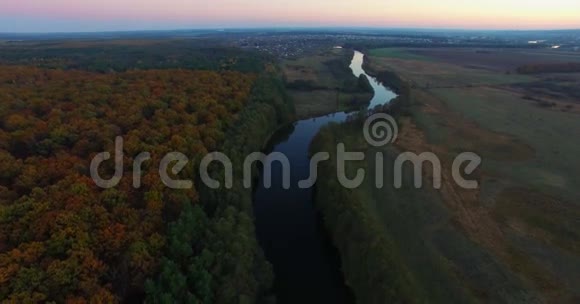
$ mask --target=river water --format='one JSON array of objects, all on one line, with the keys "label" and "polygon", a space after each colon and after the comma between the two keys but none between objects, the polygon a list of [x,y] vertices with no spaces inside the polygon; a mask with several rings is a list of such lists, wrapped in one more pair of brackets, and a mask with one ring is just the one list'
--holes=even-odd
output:
[{"label": "river water", "polygon": [[[287,190],[282,187],[282,166],[275,162],[272,167],[272,187],[266,190],[261,179],[257,185],[254,196],[254,211],[257,237],[266,257],[273,266],[275,275],[274,290],[279,303],[354,303],[354,298],[346,286],[340,268],[340,260],[338,253],[325,229],[313,202],[313,189],[300,189],[297,182],[309,178],[309,146],[319,129],[331,122],[344,122],[349,114],[342,111],[328,115],[299,121],[280,130],[271,138],[266,153],[281,152],[290,160],[291,178],[291,188]],[[374,90],[374,97],[370,102],[369,109],[389,102],[397,96],[374,78],[367,75],[363,68],[364,55],[355,50],[350,67],[355,76],[366,74]]]}]

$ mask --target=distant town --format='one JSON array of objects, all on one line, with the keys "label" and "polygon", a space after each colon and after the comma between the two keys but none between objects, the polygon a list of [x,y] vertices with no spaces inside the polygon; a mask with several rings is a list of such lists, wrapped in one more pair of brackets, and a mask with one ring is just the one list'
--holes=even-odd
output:
[{"label": "distant town", "polygon": [[180,39],[209,39],[227,43],[232,47],[237,47],[247,49],[255,49],[267,54],[281,58],[295,58],[325,48],[336,46],[366,45],[370,48],[383,47],[469,47],[492,48],[515,48],[554,49],[571,52],[580,52],[580,30],[538,31],[478,31],[456,30],[409,30],[365,29],[280,29],[274,30],[266,29],[204,30],[148,31],[126,32],[76,33],[36,34],[18,34],[0,33],[0,44],[17,44],[31,40],[80,39],[94,40],[99,39],[150,39],[154,38],[165,39],[171,38]]},{"label": "distant town", "polygon": [[271,33],[258,34],[254,33],[229,35],[232,46],[244,48],[256,49],[274,56],[282,58],[295,58],[310,53],[319,49],[335,46],[366,45],[370,47],[449,47],[514,48],[555,49],[576,52],[580,52],[580,31],[532,32],[489,32],[485,33],[465,32],[439,32],[435,33],[427,32],[374,33],[364,34],[358,33],[308,32]]}]

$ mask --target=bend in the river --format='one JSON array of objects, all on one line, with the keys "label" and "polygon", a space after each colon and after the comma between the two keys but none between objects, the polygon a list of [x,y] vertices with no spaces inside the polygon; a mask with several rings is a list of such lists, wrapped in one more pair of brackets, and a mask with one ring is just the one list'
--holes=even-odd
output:
[{"label": "bend in the river", "polygon": [[[260,179],[254,195],[254,207],[257,236],[267,258],[273,266],[275,275],[275,292],[279,303],[354,303],[353,298],[345,284],[340,268],[340,259],[337,252],[324,228],[313,202],[313,189],[299,189],[297,185],[300,180],[307,179],[310,173],[309,145],[322,126],[332,122],[344,122],[349,113],[338,112],[324,116],[302,120],[278,131],[272,138],[268,146],[273,148],[270,152],[280,152],[286,155],[290,161],[291,175],[291,188],[287,190],[282,188],[281,166],[275,163],[272,167],[272,188],[266,189]],[[384,104],[396,97],[394,93],[364,71],[363,66],[364,55],[355,50],[350,67],[357,78],[362,74],[367,76],[374,91],[374,96],[370,103],[369,108]]]}]

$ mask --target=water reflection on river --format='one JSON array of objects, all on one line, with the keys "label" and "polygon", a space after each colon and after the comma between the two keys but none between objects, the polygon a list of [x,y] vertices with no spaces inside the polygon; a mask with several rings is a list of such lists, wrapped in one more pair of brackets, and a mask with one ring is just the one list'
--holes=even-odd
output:
[{"label": "water reflection on river", "polygon": [[[254,208],[257,236],[267,258],[273,265],[276,278],[275,283],[275,292],[279,303],[354,303],[354,299],[345,284],[340,268],[339,256],[323,226],[321,219],[312,201],[314,189],[298,189],[298,181],[309,178],[309,145],[320,128],[331,122],[344,122],[348,116],[347,112],[340,112],[332,114],[299,121],[288,127],[280,130],[271,139],[267,152],[281,152],[287,156],[291,165],[291,188],[287,190],[282,188],[281,165],[276,162],[272,167],[272,188],[265,189],[261,180],[257,186],[254,196]],[[356,77],[362,74],[367,75],[375,93],[370,103],[369,108],[384,104],[396,97],[394,93],[366,74],[363,67],[364,55],[356,50],[350,66]]]}]

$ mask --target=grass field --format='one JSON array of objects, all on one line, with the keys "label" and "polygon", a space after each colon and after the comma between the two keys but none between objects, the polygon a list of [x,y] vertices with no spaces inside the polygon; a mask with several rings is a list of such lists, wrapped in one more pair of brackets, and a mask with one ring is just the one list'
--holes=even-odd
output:
[{"label": "grass field", "polygon": [[[561,58],[550,56],[551,51],[455,50],[451,51],[427,49],[415,54],[406,49],[381,50],[371,52],[370,69],[375,72],[386,70],[395,72],[411,85],[410,102],[410,117],[400,118],[400,131],[396,149],[418,153],[432,151],[441,159],[443,166],[443,185],[440,190],[422,189],[373,189],[374,179],[367,180],[363,188],[353,190],[384,229],[384,234],[396,244],[402,260],[426,294],[435,299],[449,298],[512,303],[546,302],[567,303],[577,302],[580,297],[580,179],[577,175],[580,171],[580,115],[567,105],[578,103],[573,94],[554,98],[564,104],[545,107],[523,96],[529,94],[538,99],[548,98],[532,90],[540,83],[553,82],[544,88],[555,90],[554,84],[574,86],[576,75],[556,75],[524,76],[506,72],[521,63],[532,64],[549,60],[567,60],[574,54],[558,54]],[[477,190],[462,189],[453,182],[449,168],[454,157],[464,151],[475,152],[483,158],[483,164],[474,175],[481,185]],[[368,160],[376,151],[362,144],[359,132],[335,131],[336,141],[350,142],[350,151],[366,150]],[[427,168],[423,173],[426,181],[431,179],[433,172]],[[429,56],[429,60],[415,58],[417,54]],[[369,162],[364,167],[375,168],[376,164]],[[356,167],[350,167],[353,176]],[[494,58],[494,52],[502,53]]]},{"label": "grass field", "polygon": [[485,49],[463,48],[425,48],[421,49],[406,49],[409,54],[426,57],[435,62],[446,63],[467,67],[485,69],[501,73],[508,71],[513,71],[518,67],[523,65],[540,63],[552,63],[575,62],[580,61],[580,53],[574,53],[555,50],[510,49]]},{"label": "grass field", "polygon": [[535,188],[556,195],[561,195],[571,202],[580,203],[580,177],[578,173],[580,169],[580,144],[570,138],[580,138],[580,118],[578,114],[546,110],[523,100],[517,95],[512,94],[508,91],[492,88],[472,88],[468,89],[440,89],[434,90],[435,95],[441,98],[450,110],[460,113],[464,118],[475,123],[482,128],[495,132],[506,134],[533,148],[534,154],[532,159],[521,158],[517,166],[506,166],[506,162],[490,161],[488,164],[490,168],[504,176],[508,176],[522,186]]},{"label": "grass field", "polygon": [[298,118],[303,118],[317,116],[335,112],[356,109],[371,100],[373,93],[369,93],[344,92],[344,88],[345,84],[356,83],[357,80],[348,67],[349,61],[352,56],[352,51],[343,49],[332,49],[313,56],[309,56],[292,60],[287,60],[283,62],[283,71],[285,79],[288,84],[298,81],[307,82],[313,89],[300,90],[291,88],[288,90],[290,95],[293,99]]},{"label": "grass field", "polygon": [[405,49],[395,48],[382,48],[380,49],[374,49],[370,50],[369,55],[375,57],[384,57],[400,59],[411,60],[420,60],[427,61],[432,60],[427,56],[420,55],[405,51]]},{"label": "grass field", "polygon": [[[579,114],[547,110],[525,101],[505,90],[484,87],[467,89],[463,88],[434,90],[431,98],[420,98],[423,104],[414,116],[415,121],[425,130],[430,143],[443,155],[451,156],[460,151],[475,151],[483,157],[481,188],[475,200],[461,199],[462,203],[483,206],[483,214],[490,213],[492,217],[481,217],[475,213],[481,222],[478,228],[502,231],[494,239],[499,240],[488,245],[501,248],[496,254],[504,255],[503,259],[510,269],[530,280],[549,297],[561,296],[565,299],[578,296],[573,287],[580,282],[579,243],[580,210],[579,197],[580,179],[576,176],[580,169],[577,157],[580,147],[572,138],[578,138],[580,127]],[[474,234],[473,239],[482,237]]]},{"label": "grass field", "polygon": [[[335,160],[333,151],[337,142],[345,143],[348,151],[365,151],[365,161],[347,163],[346,172],[347,176],[355,176],[358,169],[365,169],[367,175],[363,185],[352,191],[358,199],[356,204],[361,204],[382,229],[382,236],[394,247],[389,249],[397,254],[398,260],[392,262],[405,266],[416,283],[415,290],[416,294],[424,294],[432,303],[468,303],[480,301],[494,302],[525,303],[539,299],[538,295],[522,280],[499,263],[490,253],[467,237],[460,226],[456,224],[455,211],[447,209],[442,195],[426,186],[419,191],[412,186],[413,175],[410,167],[405,167],[403,188],[395,189],[393,185],[392,165],[398,153],[397,149],[392,147],[374,148],[368,146],[360,136],[361,125],[333,125],[320,133],[327,146],[318,150],[331,151],[331,163]],[[374,176],[376,168],[375,157],[377,152],[383,153],[387,170],[384,175],[385,188],[376,188]],[[339,210],[335,212],[348,212]]]},{"label": "grass field", "polygon": [[372,68],[378,71],[385,70],[389,70],[396,73],[416,87],[425,88],[435,88],[462,87],[488,85],[494,85],[529,82],[536,79],[529,76],[499,73],[483,69],[474,69],[452,64],[432,61],[410,60],[398,58],[380,57],[371,57]]},{"label": "grass field", "polygon": [[342,86],[344,79],[338,79],[334,74],[330,67],[325,63],[332,60],[338,60],[346,56],[352,55],[351,51],[343,49],[333,49],[311,56],[304,57],[292,60],[285,60],[282,65],[285,79],[289,83],[300,80],[305,81],[312,81],[315,86],[333,89]]},{"label": "grass field", "polygon": [[361,94],[342,93],[335,90],[319,90],[309,91],[289,90],[289,95],[294,99],[296,112],[299,118],[312,117],[320,116],[325,114],[359,108],[359,105],[369,101],[372,96],[368,94],[360,93]]}]

